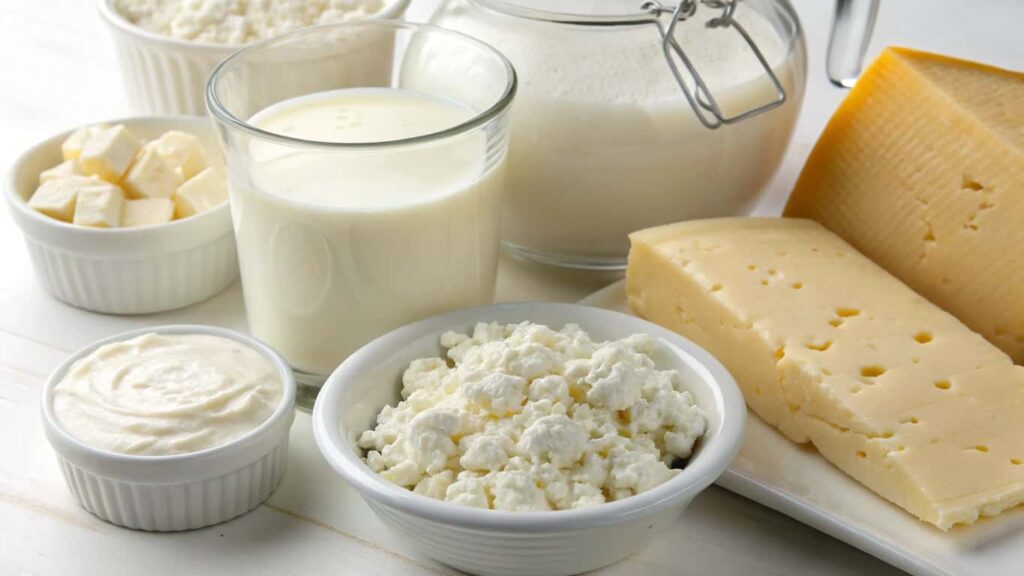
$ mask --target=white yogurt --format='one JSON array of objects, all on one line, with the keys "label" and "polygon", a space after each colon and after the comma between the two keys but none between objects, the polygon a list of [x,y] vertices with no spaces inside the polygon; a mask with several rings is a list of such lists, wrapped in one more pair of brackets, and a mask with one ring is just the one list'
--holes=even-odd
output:
[{"label": "white yogurt", "polygon": [[[558,259],[623,262],[628,249],[628,232],[674,221],[745,213],[774,173],[784,153],[799,107],[801,86],[794,81],[795,59],[767,20],[741,3],[736,16],[772,64],[791,100],[785,106],[729,126],[710,131],[698,121],[667,66],[655,26],[648,24],[629,26],[573,26],[534,21],[482,9],[465,0],[452,0],[435,16],[434,23],[479,38],[501,51],[515,64],[521,83],[512,115],[507,202],[503,222],[503,239],[519,248]],[[678,40],[698,68],[727,115],[772,101],[775,92],[763,69],[735,31],[704,27],[709,14],[705,9],[695,19],[679,24]]]},{"label": "white yogurt", "polygon": [[225,444],[254,430],[269,418],[282,400],[283,385],[273,363],[262,354],[234,340],[205,334],[165,335],[150,333],[128,340],[104,345],[74,363],[53,392],[53,409],[57,420],[68,433],[89,446],[112,452],[135,455],[160,456],[195,452]]},{"label": "white yogurt", "polygon": [[[455,308],[486,303],[493,299],[499,229],[501,162],[487,171],[485,136],[478,130],[421,144],[356,151],[285,145],[261,139],[250,142],[248,174],[231,174],[231,197],[248,318],[253,334],[275,347],[295,367],[323,375],[329,374],[349,353],[378,335],[413,320]],[[320,142],[361,142],[388,141],[439,132],[471,118],[474,112],[458,103],[402,89],[370,88],[329,91],[279,103],[256,114],[249,123],[270,132]]]}]

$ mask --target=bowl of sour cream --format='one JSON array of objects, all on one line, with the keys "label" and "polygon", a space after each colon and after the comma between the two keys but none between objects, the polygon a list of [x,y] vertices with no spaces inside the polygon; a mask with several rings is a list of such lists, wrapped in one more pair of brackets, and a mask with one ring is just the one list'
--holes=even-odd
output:
[{"label": "bowl of sour cream", "polygon": [[295,384],[290,368],[277,353],[259,341],[231,330],[197,325],[175,325],[136,330],[102,340],[75,352],[52,373],[43,390],[42,409],[45,434],[56,453],[70,491],[87,511],[112,524],[143,530],[170,531],[193,529],[226,521],[253,509],[273,492],[283,476],[290,428],[294,418]]}]

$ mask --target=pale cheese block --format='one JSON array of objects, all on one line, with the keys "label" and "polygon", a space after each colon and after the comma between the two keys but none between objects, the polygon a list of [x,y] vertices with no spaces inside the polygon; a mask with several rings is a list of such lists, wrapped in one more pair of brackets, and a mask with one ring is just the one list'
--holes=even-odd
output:
[{"label": "pale cheese block", "polygon": [[1024,363],[1024,74],[901,48],[889,48],[867,69],[831,120],[808,159],[784,214],[817,220],[935,304],[952,313],[1020,363]]},{"label": "pale cheese block", "polygon": [[637,314],[678,332],[708,349],[734,374],[752,410],[796,442],[812,442],[826,458],[877,493],[941,529],[994,514],[1024,501],[1024,368],[1014,366],[1010,358],[952,316],[928,302],[831,232],[809,220],[737,218],[687,222],[632,233],[627,282],[628,302]]},{"label": "pale cheese block", "polygon": [[119,227],[121,220],[121,214],[124,201],[123,191],[116,185],[105,183],[97,186],[81,188],[78,192],[73,221],[74,225],[93,227],[108,228]]},{"label": "pale cheese block", "polygon": [[76,160],[67,160],[54,167],[41,172],[39,178],[41,184],[48,180],[72,176],[86,176],[78,164]]},{"label": "pale cheese block", "polygon": [[28,202],[28,206],[48,216],[62,221],[69,222],[73,220],[79,189],[106,184],[101,180],[94,177],[68,176],[45,179],[30,198]]},{"label": "pale cheese block", "polygon": [[147,143],[144,147],[156,151],[164,161],[173,166],[183,181],[188,180],[203,170],[207,165],[205,151],[200,141],[195,135],[177,130],[171,130],[164,133],[157,139]]},{"label": "pale cheese block", "polygon": [[65,161],[72,160],[77,160],[81,154],[82,149],[86,141],[96,132],[102,130],[109,128],[109,126],[101,123],[100,125],[86,126],[78,128],[69,135],[62,144],[62,156]]},{"label": "pale cheese block", "polygon": [[78,160],[83,171],[87,174],[96,176],[108,182],[119,183],[121,179],[135,158],[142,144],[123,124],[107,128],[99,128],[90,133],[83,144]]},{"label": "pale cheese block", "polygon": [[207,211],[214,208],[227,200],[228,194],[226,180],[224,174],[210,166],[183,184],[174,195],[175,213],[175,218],[184,218]]},{"label": "pale cheese block", "polygon": [[153,149],[143,149],[123,178],[122,184],[127,195],[132,198],[170,198],[184,182],[176,167],[168,162]]},{"label": "pale cheese block", "polygon": [[122,208],[121,227],[135,227],[148,226],[166,223],[173,219],[174,211],[173,202],[167,198],[146,198],[142,199],[126,200]]}]

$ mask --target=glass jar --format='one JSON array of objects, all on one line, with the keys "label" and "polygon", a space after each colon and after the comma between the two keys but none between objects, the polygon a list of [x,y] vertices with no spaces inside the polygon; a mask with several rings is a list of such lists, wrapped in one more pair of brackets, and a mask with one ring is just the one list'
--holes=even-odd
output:
[{"label": "glass jar", "polygon": [[446,0],[432,18],[435,24],[474,36],[494,46],[511,60],[520,78],[520,90],[513,112],[502,236],[506,247],[527,259],[580,268],[616,268],[624,266],[630,231],[680,220],[746,214],[778,168],[795,125],[807,78],[804,38],[795,12],[786,0],[694,0],[665,7],[641,0],[570,0],[553,3],[540,0]]}]

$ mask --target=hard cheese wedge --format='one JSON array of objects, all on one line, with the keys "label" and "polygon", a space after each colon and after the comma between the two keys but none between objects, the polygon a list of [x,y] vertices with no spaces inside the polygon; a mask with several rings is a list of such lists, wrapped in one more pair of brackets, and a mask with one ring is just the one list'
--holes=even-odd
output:
[{"label": "hard cheese wedge", "polygon": [[1024,364],[1024,74],[904,49],[887,49],[858,81],[819,139],[790,198],[785,215],[817,220],[934,303],[953,314],[1019,362]]},{"label": "hard cheese wedge", "polygon": [[812,442],[826,458],[868,487],[926,521],[943,529],[998,513],[1024,500],[1024,368],[1013,365],[1010,358],[950,315],[922,298],[831,232],[809,220],[736,218],[688,222],[634,232],[627,276],[629,303],[636,313],[692,339],[718,357],[736,377],[752,410],[796,442]]}]

